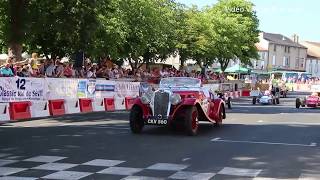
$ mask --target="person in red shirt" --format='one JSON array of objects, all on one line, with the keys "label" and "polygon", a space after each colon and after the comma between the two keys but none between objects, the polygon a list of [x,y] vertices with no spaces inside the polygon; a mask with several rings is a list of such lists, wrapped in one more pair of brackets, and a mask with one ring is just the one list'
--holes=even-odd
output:
[{"label": "person in red shirt", "polygon": [[66,64],[64,70],[64,71],[63,73],[65,77],[70,78],[73,76],[73,65],[71,64]]}]

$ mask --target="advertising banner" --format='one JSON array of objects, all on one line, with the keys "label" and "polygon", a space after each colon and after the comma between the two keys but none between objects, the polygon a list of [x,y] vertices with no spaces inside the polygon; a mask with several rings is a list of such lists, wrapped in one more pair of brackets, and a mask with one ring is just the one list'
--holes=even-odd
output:
[{"label": "advertising banner", "polygon": [[45,79],[41,79],[46,82],[48,89],[47,96],[47,100],[56,99],[73,99],[77,98],[78,86],[78,79],[65,79],[51,78],[47,78]]},{"label": "advertising banner", "polygon": [[46,97],[46,91],[47,91],[45,83],[42,79],[32,78],[28,78],[12,77],[10,78],[0,78],[0,102],[21,101],[37,101],[44,100]]},{"label": "advertising banner", "polygon": [[95,85],[95,97],[97,98],[114,97],[115,93],[115,81],[103,80],[96,80]]}]

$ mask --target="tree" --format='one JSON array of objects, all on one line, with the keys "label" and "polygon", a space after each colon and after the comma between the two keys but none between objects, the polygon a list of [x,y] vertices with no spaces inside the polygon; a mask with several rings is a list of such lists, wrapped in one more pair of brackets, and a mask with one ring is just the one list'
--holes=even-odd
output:
[{"label": "tree", "polygon": [[16,59],[18,61],[22,59],[21,55],[22,53],[22,43],[24,42],[26,26],[26,19],[27,15],[26,9],[27,11],[28,0],[2,0],[0,3],[0,39],[2,39],[1,44],[1,46],[7,45],[8,49],[8,52],[9,56],[14,56]]},{"label": "tree", "polygon": [[53,58],[57,56],[63,56],[67,54],[72,54],[76,52],[83,51],[90,54],[95,44],[95,36],[100,25],[98,18],[98,7],[101,7],[109,1],[97,0],[86,1],[70,0],[66,1],[62,0],[50,1],[44,1],[30,0],[28,11],[29,17],[29,29],[27,43],[29,44],[29,48],[34,51],[38,51],[45,54],[46,56],[51,55]]},{"label": "tree", "polygon": [[207,10],[207,12],[212,19],[213,24],[213,28],[211,32],[213,39],[211,44],[211,48],[215,50],[214,55],[215,58],[221,65],[222,72],[226,69],[230,61],[231,60],[238,59],[244,64],[251,64],[250,59],[258,57],[257,50],[255,44],[258,40],[259,31],[258,28],[258,20],[256,14],[253,10],[253,4],[247,1],[239,0],[220,0],[215,6]]}]

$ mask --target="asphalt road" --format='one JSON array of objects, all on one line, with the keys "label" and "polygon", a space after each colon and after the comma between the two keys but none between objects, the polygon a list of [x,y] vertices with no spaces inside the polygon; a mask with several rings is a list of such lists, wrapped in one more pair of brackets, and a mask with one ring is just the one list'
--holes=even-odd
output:
[{"label": "asphalt road", "polygon": [[195,179],[199,180],[210,179],[252,179],[257,180],[268,179],[320,179],[320,109],[294,109],[294,97],[281,99],[281,104],[273,106],[251,105],[250,99],[245,99],[235,102],[232,110],[228,110],[227,119],[222,127],[218,128],[206,123],[201,124],[198,136],[192,137],[186,136],[183,131],[173,132],[164,127],[146,127],[141,135],[131,135],[128,125],[128,112],[100,113],[94,113],[78,115],[70,115],[62,117],[7,124],[0,126],[0,179],[16,179],[20,180],[45,179],[86,179],[91,180],[100,179],[104,180],[121,179],[152,179]]}]

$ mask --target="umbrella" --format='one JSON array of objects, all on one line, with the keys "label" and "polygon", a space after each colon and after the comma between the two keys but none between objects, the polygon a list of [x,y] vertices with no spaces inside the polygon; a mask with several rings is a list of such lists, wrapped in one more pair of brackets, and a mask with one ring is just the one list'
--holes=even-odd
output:
[{"label": "umbrella", "polygon": [[225,70],[226,73],[245,73],[243,74],[249,73],[250,70],[247,68],[239,66],[241,65],[236,65],[231,67],[230,67]]}]

